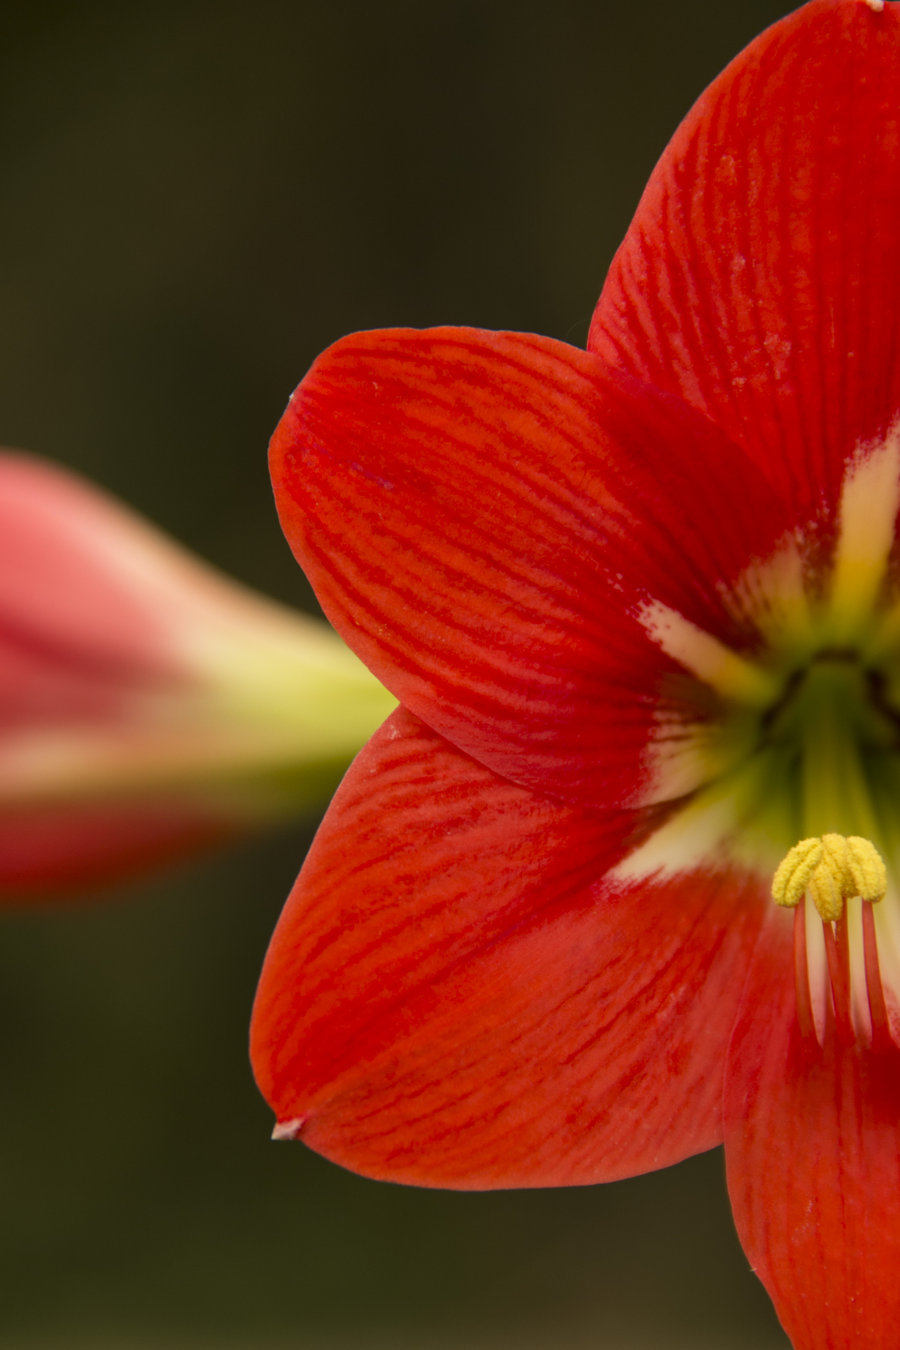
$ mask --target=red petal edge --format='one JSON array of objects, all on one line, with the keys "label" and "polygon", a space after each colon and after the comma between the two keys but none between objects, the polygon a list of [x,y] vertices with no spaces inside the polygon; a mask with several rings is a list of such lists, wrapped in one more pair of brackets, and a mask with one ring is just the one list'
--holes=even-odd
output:
[{"label": "red petal edge", "polygon": [[576,1184],[608,1180],[664,1166],[719,1142],[723,1054],[765,902],[754,879],[713,871],[629,886],[605,876],[639,823],[635,813],[587,813],[531,794],[496,776],[453,748],[401,708],[359,755],[335,798],[273,937],[262,974],[253,1017],[252,1056],[258,1084],[279,1118],[279,1137],[296,1136],[337,1162],[370,1176],[424,1185],[475,1189]]},{"label": "red petal edge", "polygon": [[900,188],[900,6],[891,2],[878,11],[860,0],[815,0],[763,33],[715,81],[688,115],[660,160],[610,272],[593,319],[588,348],[635,376],[677,393],[703,411],[751,454],[803,517],[813,515],[821,499],[836,501],[845,461],[860,442],[883,437],[900,410],[900,251],[897,247]]},{"label": "red petal edge", "polygon": [[741,651],[761,642],[750,620],[727,596],[727,587],[751,562],[769,555],[789,524],[766,483],[745,457],[684,403],[617,376],[588,354],[546,338],[460,329],[358,333],[323,353],[297,391],[271,442],[272,477],[284,532],[337,630],[405,706],[453,743],[511,781],[595,806],[642,804],[656,799],[644,751],[661,724],[707,719],[710,705],[691,702],[679,667],[651,640],[640,621],[642,605],[658,600]]},{"label": "red petal edge", "polygon": [[796,1350],[897,1350],[900,1313],[900,1053],[896,1048],[875,1052],[832,1036],[824,1048],[802,1039],[797,1027],[789,918],[774,927],[754,969],[729,1052],[725,1100],[725,1139],[729,1189],[739,1236],[753,1266],[768,1291]]}]

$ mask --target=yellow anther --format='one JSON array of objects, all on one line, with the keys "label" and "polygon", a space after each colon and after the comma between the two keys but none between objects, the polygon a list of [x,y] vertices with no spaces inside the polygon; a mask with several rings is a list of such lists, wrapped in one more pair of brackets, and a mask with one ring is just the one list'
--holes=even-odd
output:
[{"label": "yellow anther", "polygon": [[846,871],[842,857],[825,851],[819,864],[809,881],[808,894],[821,918],[827,922],[833,922],[839,919],[843,912],[844,904]]},{"label": "yellow anther", "polygon": [[777,869],[772,883],[772,896],[776,903],[784,907],[796,907],[805,894],[810,880],[821,859],[823,851],[822,839],[817,838],[808,838],[801,841],[792,847]]},{"label": "yellow anther", "polygon": [[861,837],[827,834],[819,838],[803,839],[789,851],[776,871],[772,887],[773,900],[781,906],[796,907],[806,892],[824,922],[834,922],[842,916],[845,900],[855,897],[872,902],[881,901],[887,890],[887,877],[884,863],[871,841]]},{"label": "yellow anther", "polygon": [[878,902],[884,898],[887,890],[887,875],[885,865],[880,855],[870,841],[863,837],[851,836],[846,839],[847,849],[847,864],[852,884],[852,893],[867,901]]}]

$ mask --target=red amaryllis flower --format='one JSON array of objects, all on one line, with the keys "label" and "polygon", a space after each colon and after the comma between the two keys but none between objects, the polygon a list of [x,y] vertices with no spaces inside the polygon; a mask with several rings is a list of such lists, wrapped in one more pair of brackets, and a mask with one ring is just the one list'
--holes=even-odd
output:
[{"label": "red amaryllis flower", "polygon": [[321,623],[290,613],[213,572],[87,483],[41,460],[3,451],[0,455],[0,894],[61,890],[124,876],[316,802],[328,793],[347,760],[394,704],[338,638]]},{"label": "red amaryllis flower", "polygon": [[334,801],[271,944],[256,1004],[252,1052],[260,1086],[278,1116],[277,1130],[362,1173],[421,1184],[472,1188],[597,1182],[663,1166],[723,1140],[738,1232],[797,1347],[895,1347],[900,1316],[900,548],[900,11],[871,0],[815,0],[755,41],[699,100],[659,163],[600,297],[586,353],[541,337],[455,329],[359,334],[326,351],[296,392],[272,443],[273,476],[284,529],[333,623],[402,703],[356,760]]}]

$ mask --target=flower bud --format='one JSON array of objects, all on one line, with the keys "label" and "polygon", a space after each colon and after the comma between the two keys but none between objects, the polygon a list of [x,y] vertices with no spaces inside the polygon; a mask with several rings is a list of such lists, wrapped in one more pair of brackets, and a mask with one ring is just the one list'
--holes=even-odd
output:
[{"label": "flower bud", "polygon": [[73,475],[36,458],[4,451],[0,456],[0,894],[69,889],[152,868],[164,860],[326,801],[347,762],[393,707],[393,701],[325,623],[286,610],[219,575],[115,502]]}]

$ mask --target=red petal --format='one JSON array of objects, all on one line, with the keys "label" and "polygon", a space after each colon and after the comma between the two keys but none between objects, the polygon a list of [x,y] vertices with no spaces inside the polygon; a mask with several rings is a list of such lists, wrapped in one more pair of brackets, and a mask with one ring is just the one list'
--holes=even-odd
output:
[{"label": "red petal", "polygon": [[[273,481],[285,533],[338,631],[403,703],[452,742],[512,781],[601,805],[654,800],[642,754],[661,714],[661,683],[678,668],[648,636],[638,617],[648,599],[664,603],[739,649],[759,640],[745,616],[729,612],[722,585],[771,550],[785,523],[750,462],[683,403],[613,377],[595,358],[558,342],[526,335],[446,329],[359,334],[326,351],[298,389],[271,443]],[[709,708],[677,702],[671,684],[667,692],[685,718],[708,717]]]},{"label": "red petal", "polygon": [[655,171],[611,271],[594,318],[588,347],[629,372],[689,399],[751,453],[783,491],[796,499],[801,518],[814,513],[823,493],[835,502],[845,459],[861,440],[883,436],[900,409],[900,251],[897,246],[900,189],[900,7],[888,3],[881,12],[854,0],[817,0],[763,33],[707,90],[680,128]]},{"label": "red petal", "polygon": [[660,1167],[715,1144],[720,1139],[721,1067],[742,979],[764,906],[753,881],[711,872],[631,887],[604,876],[637,824],[634,813],[594,814],[554,803],[499,779],[399,709],[359,756],[336,797],[275,933],[264,967],[254,1014],[252,1050],[256,1077],[282,1128],[345,1166],[375,1177],[465,1189],[590,1183]]},{"label": "red petal", "polygon": [[729,1053],[725,1103],[725,1136],[729,1186],[739,1236],[753,1266],[764,1283],[796,1350],[896,1350],[900,1316],[900,1051],[874,1052],[831,1036],[824,1048],[801,1037],[797,1028],[789,918],[763,951],[753,973]]}]

